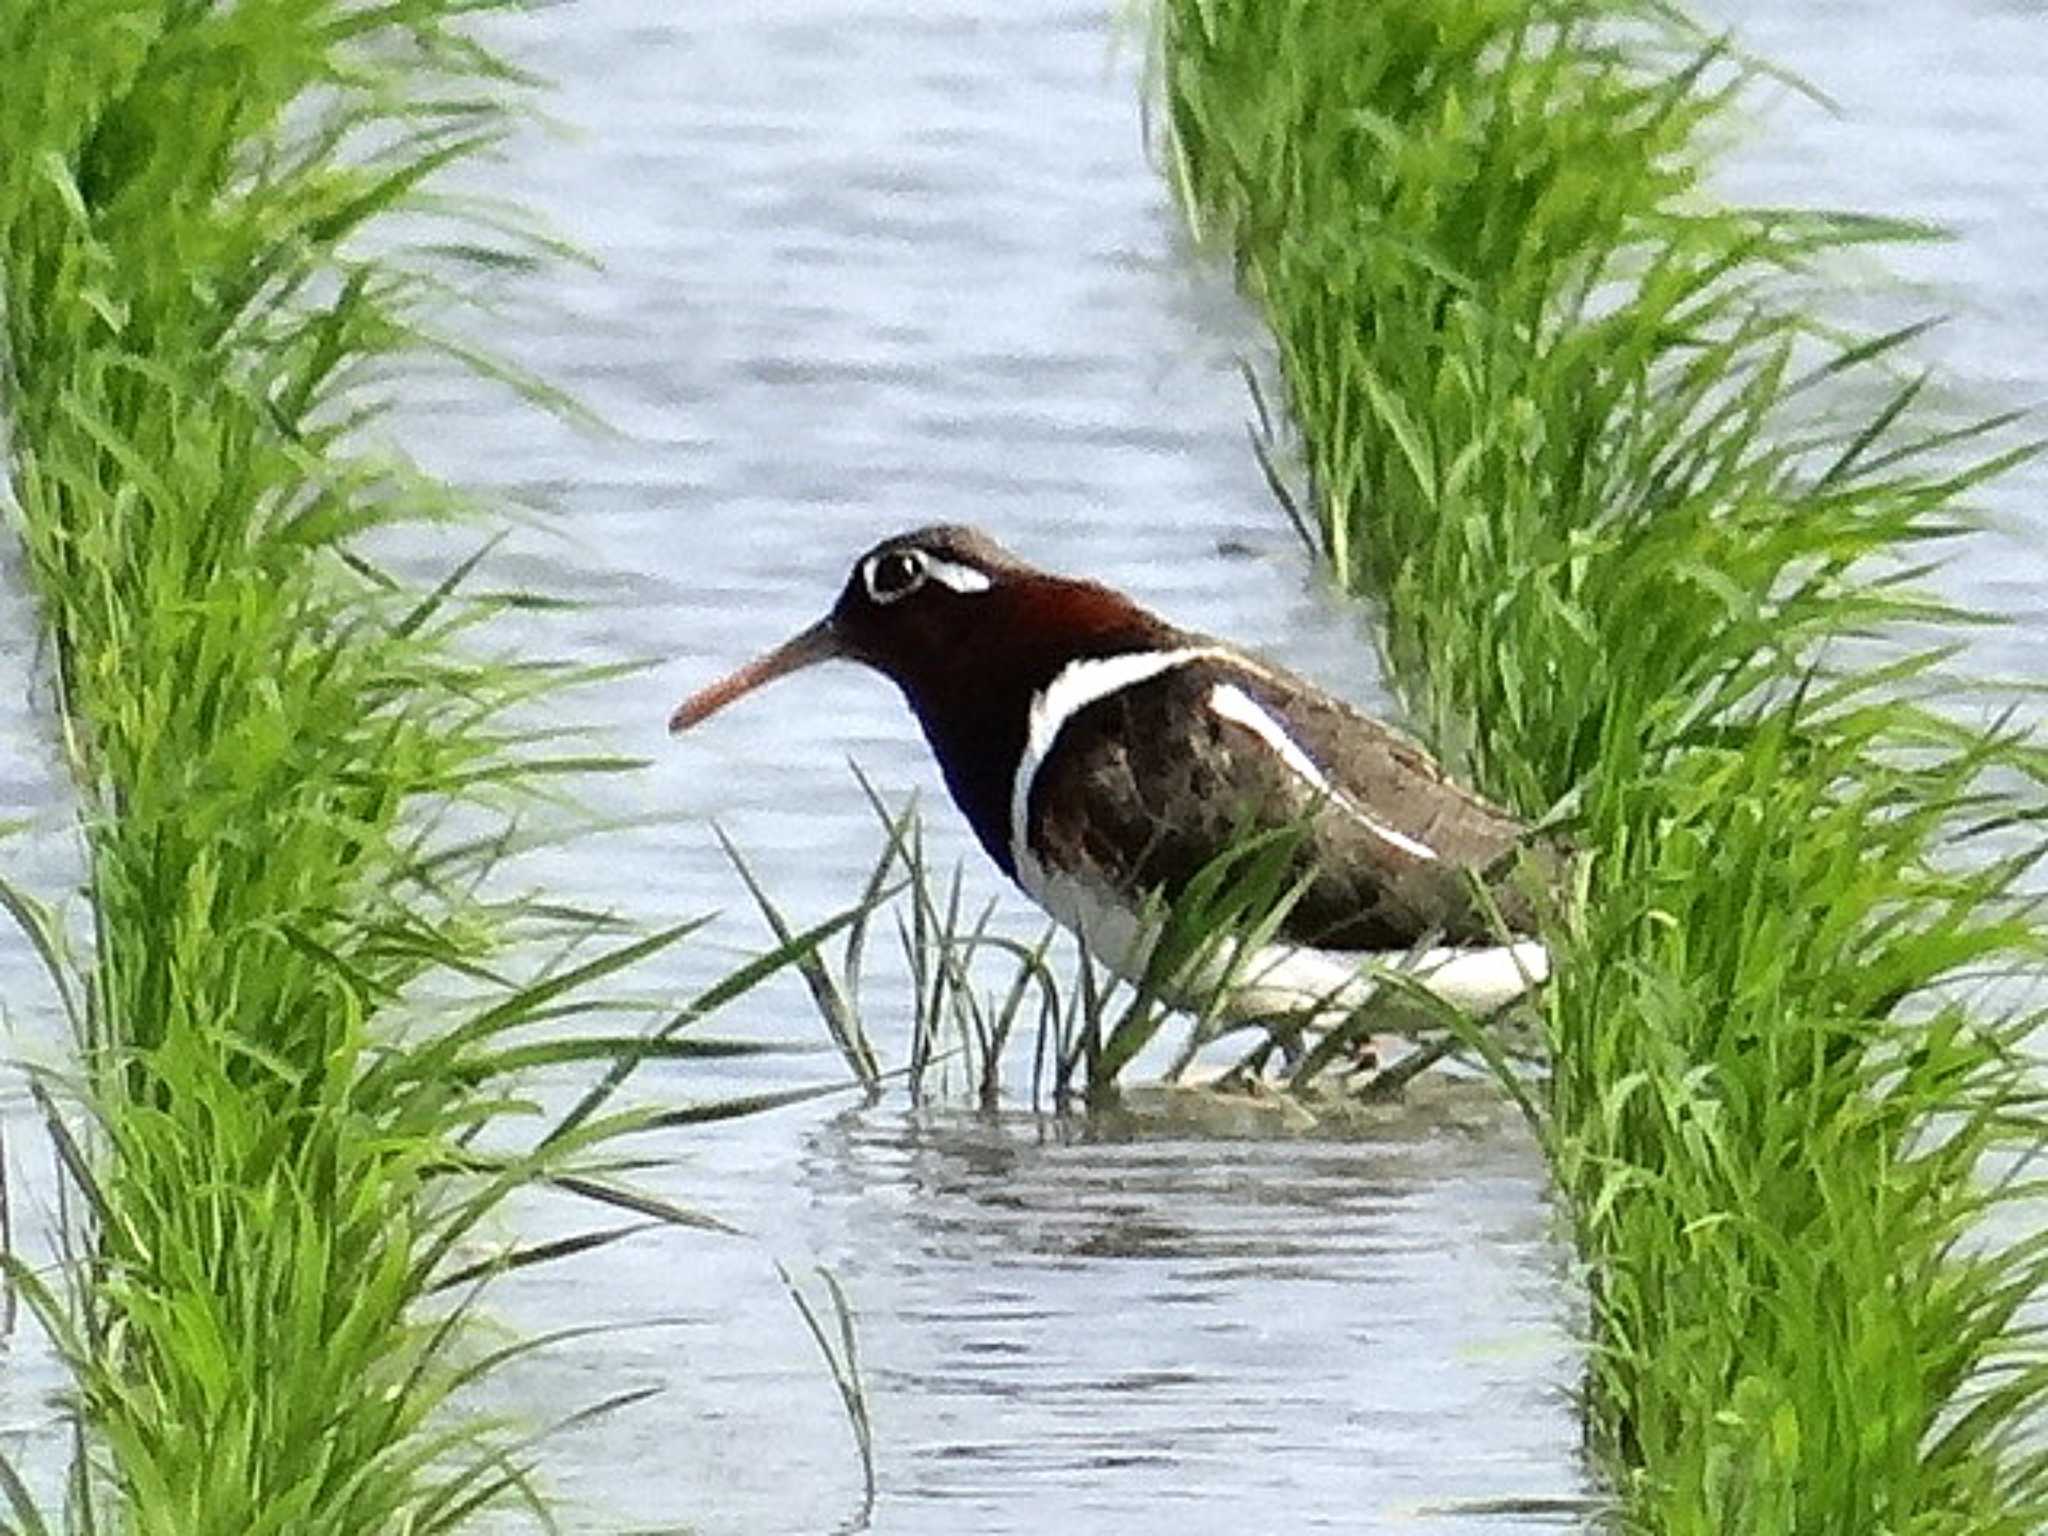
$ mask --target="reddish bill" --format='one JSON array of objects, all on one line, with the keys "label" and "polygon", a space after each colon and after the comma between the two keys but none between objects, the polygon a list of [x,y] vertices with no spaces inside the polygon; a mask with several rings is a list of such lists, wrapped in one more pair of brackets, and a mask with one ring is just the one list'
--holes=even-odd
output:
[{"label": "reddish bill", "polygon": [[829,619],[819,621],[781,645],[686,699],[673,713],[668,724],[672,734],[686,731],[742,696],[788,674],[845,654]]}]

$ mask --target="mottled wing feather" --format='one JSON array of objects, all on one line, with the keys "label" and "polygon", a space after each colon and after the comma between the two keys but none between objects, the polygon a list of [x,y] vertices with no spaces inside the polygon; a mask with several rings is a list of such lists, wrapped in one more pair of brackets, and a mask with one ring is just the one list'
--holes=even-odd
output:
[{"label": "mottled wing feather", "polygon": [[[1292,942],[1349,950],[1399,951],[1417,942],[1488,944],[1496,937],[1492,920],[1474,897],[1470,872],[1481,872],[1508,928],[1528,932],[1536,922],[1521,865],[1524,831],[1515,819],[1449,781],[1433,761],[1404,737],[1302,681],[1252,663],[1219,657],[1197,660],[1091,703],[1068,720],[1032,783],[1029,831],[1040,858],[1135,895],[1156,890],[1171,900],[1235,835],[1293,825],[1306,829],[1295,873],[1309,878],[1280,935]],[[1327,792],[1308,780],[1253,729],[1210,706],[1217,685],[1232,684],[1268,714],[1326,781]],[[1426,846],[1439,856],[1428,859],[1404,844]]]}]

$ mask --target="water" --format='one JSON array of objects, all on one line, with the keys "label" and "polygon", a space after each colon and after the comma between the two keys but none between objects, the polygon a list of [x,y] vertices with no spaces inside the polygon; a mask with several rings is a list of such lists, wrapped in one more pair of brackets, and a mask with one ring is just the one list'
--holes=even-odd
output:
[{"label": "water", "polygon": [[[1187,622],[1256,646],[1370,704],[1383,703],[1360,619],[1315,586],[1246,449],[1239,363],[1260,341],[1224,284],[1192,264],[1142,140],[1133,57],[1093,1],[793,0],[720,8],[611,0],[533,12],[506,39],[562,86],[549,106],[568,131],[522,139],[496,184],[534,201],[606,265],[557,275],[500,342],[618,426],[616,437],[584,437],[468,387],[422,391],[411,442],[429,465],[556,513],[560,533],[521,540],[499,573],[590,604],[547,637],[549,650],[664,661],[584,707],[652,771],[604,792],[603,810],[666,819],[535,865],[548,887],[659,920],[728,907],[711,936],[650,968],[647,985],[683,995],[760,941],[706,825],[716,817],[798,919],[821,917],[849,895],[880,845],[848,757],[893,796],[922,791],[939,863],[965,858],[975,894],[1000,896],[1014,931],[1036,924],[979,859],[893,692],[851,668],[792,679],[674,744],[662,724],[682,695],[822,612],[856,553],[881,535],[932,520],[974,521],[1041,563],[1098,574]],[[519,1328],[610,1322],[619,1330],[554,1351],[502,1390],[534,1416],[646,1386],[661,1396],[556,1441],[547,1474],[587,1525],[756,1535],[833,1530],[859,1509],[859,1471],[831,1384],[775,1270],[829,1266],[851,1297],[873,1402],[883,1532],[1384,1530],[1489,1533],[1580,1529],[1569,1507],[1520,1508],[1587,1493],[1574,1414],[1576,1297],[1534,1149],[1509,1116],[1420,1111],[1348,1141],[1154,1116],[1113,1128],[907,1109],[899,1095],[870,1110],[838,1102],[664,1139],[650,1185],[745,1228],[745,1241],[657,1233],[508,1284],[497,1306]],[[2048,39],[2020,8],[1928,1],[1780,7],[1726,0],[1718,14],[1842,101],[1841,121],[1787,105],[1745,155],[1733,184],[1744,196],[1931,213],[1963,236],[1902,263],[1957,320],[1931,344],[1964,404],[2033,404],[2048,384],[2042,189],[2032,168]],[[2021,621],[1990,645],[1993,664],[2031,673],[2048,612],[2037,538],[2038,471],[2001,485],[1992,503],[2023,539],[1966,557],[1957,588]],[[0,696],[0,787],[47,812],[49,754],[15,695]],[[828,1073],[815,1061],[649,1072],[648,1094],[677,1102]],[[37,1426],[54,1374],[27,1348],[10,1365],[3,1430]],[[799,989],[767,991],[727,1028],[773,1036],[814,1030]],[[586,1217],[536,1203],[522,1230],[567,1231]]]},{"label": "water", "polygon": [[676,1324],[561,1352],[531,1377],[544,1402],[566,1402],[642,1385],[666,1385],[670,1397],[590,1436],[555,1460],[565,1491],[629,1524],[687,1520],[693,1530],[799,1532],[832,1529],[858,1507],[858,1475],[838,1406],[792,1316],[771,1262],[829,1265],[853,1298],[873,1403],[883,1493],[875,1528],[896,1531],[1176,1530],[1345,1529],[1388,1522],[1427,1532],[1575,1528],[1559,1519],[1504,1520],[1437,1510],[1448,1501],[1573,1491],[1575,1430],[1563,1400],[1559,1267],[1538,1177],[1521,1142],[1490,1121],[1468,1129],[1423,1123],[1361,1142],[1316,1142],[1159,1126],[1133,1131],[956,1115],[916,1116],[894,1108],[752,1130],[696,1153],[678,1186],[754,1227],[757,1244],[657,1237],[605,1268],[603,1289],[541,1280],[515,1309]]},{"label": "water", "polygon": [[[1266,646],[1371,701],[1377,687],[1358,621],[1311,584],[1245,446],[1246,396],[1236,368],[1258,339],[1226,287],[1192,267],[1142,143],[1135,84],[1097,6],[1017,5],[975,20],[950,7],[850,4],[680,17],[666,6],[541,13],[520,43],[559,77],[577,141],[536,144],[518,168],[571,235],[605,254],[607,268],[550,287],[558,315],[528,355],[629,434],[598,444],[499,411],[438,421],[424,446],[451,474],[489,477],[566,514],[575,589],[598,604],[572,642],[590,655],[645,652],[674,660],[599,707],[656,769],[610,809],[673,815],[673,830],[613,841],[605,864],[554,870],[651,916],[745,905],[703,825],[716,816],[797,915],[822,916],[853,891],[880,841],[846,761],[851,756],[892,794],[923,792],[940,865],[965,857],[978,894],[1003,894],[1014,931],[1038,926],[973,849],[892,689],[850,668],[795,679],[674,744],[662,726],[681,695],[821,613],[858,552],[881,535],[932,520],[974,521],[1046,564],[1090,570],[1193,622]],[[837,1399],[773,1267],[828,1265],[852,1298],[874,1406],[882,1531],[1355,1529],[1392,1521],[1420,1531],[1559,1530],[1570,1518],[1458,1511],[1458,1502],[1580,1494],[1571,1292],[1533,1147],[1497,1116],[1465,1129],[1418,1118],[1360,1143],[1193,1131],[1178,1120],[1090,1135],[1018,1115],[911,1114],[898,1096],[874,1111],[832,1106],[677,1141],[661,1190],[747,1228],[751,1243],[651,1237],[589,1271],[537,1275],[500,1302],[520,1322],[677,1320],[564,1351],[515,1389],[561,1404],[654,1384],[665,1397],[558,1447],[557,1485],[596,1520],[739,1533],[829,1530],[858,1509],[859,1473]],[[813,1030],[801,993],[785,987],[748,1020],[770,1034]],[[687,1098],[739,1084],[675,1072],[663,1090]],[[695,950],[673,967],[681,986],[726,957]],[[561,554],[535,549],[534,580],[558,588]],[[718,930],[736,954],[758,931],[738,914]]]},{"label": "water", "polygon": [[[1948,322],[1918,342],[1914,354],[1939,368],[1937,399],[1966,416],[2048,403],[2048,222],[2048,189],[2030,147],[2048,125],[2048,29],[2032,0],[1911,0],[1888,6],[1849,0],[1785,7],[1758,0],[1718,0],[1712,9],[1749,47],[1822,89],[1838,110],[1824,113],[1787,97],[1746,147],[1728,181],[1733,191],[1757,203],[1826,205],[1933,221],[1954,238],[1892,251],[1884,261],[1899,283],[1870,308],[1886,324],[1945,314]],[[2048,582],[2044,582],[2042,494],[2048,475],[2036,464],[1992,484],[1980,500],[2007,536],[1971,542],[1946,574],[1951,592],[2015,623],[1979,647],[1986,666],[2025,680],[2041,676],[2041,638],[2048,629]]]}]

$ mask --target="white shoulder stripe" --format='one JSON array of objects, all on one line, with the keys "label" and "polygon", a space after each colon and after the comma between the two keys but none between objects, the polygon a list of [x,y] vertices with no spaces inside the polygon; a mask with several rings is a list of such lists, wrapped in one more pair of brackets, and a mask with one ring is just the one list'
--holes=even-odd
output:
[{"label": "white shoulder stripe", "polygon": [[1212,647],[1187,647],[1168,650],[1140,651],[1070,662],[1033,698],[1029,712],[1026,743],[1013,780],[1010,811],[1011,849],[1021,870],[1032,856],[1028,839],[1028,815],[1031,790],[1040,769],[1066,723],[1087,706],[1121,690],[1195,660],[1230,654]]},{"label": "white shoulder stripe", "polygon": [[1251,731],[1270,747],[1288,768],[1320,794],[1325,795],[1382,841],[1420,860],[1434,862],[1440,857],[1434,849],[1369,815],[1331,785],[1319,768],[1272,714],[1235,684],[1217,683],[1210,691],[1207,702],[1212,712]]},{"label": "white shoulder stripe", "polygon": [[1244,726],[1265,741],[1291,770],[1322,794],[1333,793],[1327,779],[1270,713],[1234,684],[1220,682],[1212,688],[1207,701],[1210,710],[1222,718]]}]

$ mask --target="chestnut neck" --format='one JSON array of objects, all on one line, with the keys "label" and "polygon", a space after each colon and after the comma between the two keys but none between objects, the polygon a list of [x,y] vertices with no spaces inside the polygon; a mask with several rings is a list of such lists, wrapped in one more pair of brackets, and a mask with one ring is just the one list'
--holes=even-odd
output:
[{"label": "chestnut neck", "polygon": [[1015,774],[1025,751],[1031,700],[1073,661],[1190,644],[1195,639],[1104,586],[1035,573],[1010,579],[955,610],[960,621],[947,635],[902,636],[903,643],[864,657],[896,683],[918,719],[953,796],[991,858],[1012,878],[1017,871],[1010,843],[1010,810]]}]

